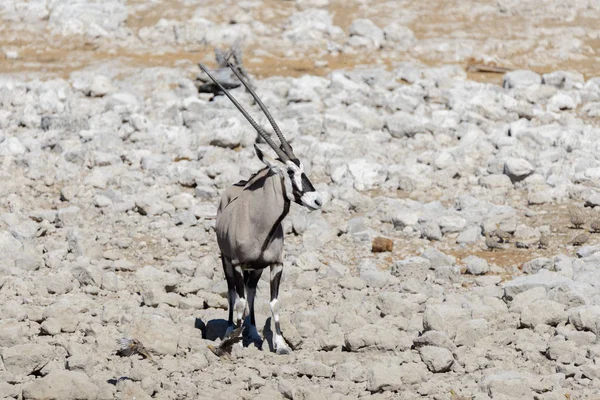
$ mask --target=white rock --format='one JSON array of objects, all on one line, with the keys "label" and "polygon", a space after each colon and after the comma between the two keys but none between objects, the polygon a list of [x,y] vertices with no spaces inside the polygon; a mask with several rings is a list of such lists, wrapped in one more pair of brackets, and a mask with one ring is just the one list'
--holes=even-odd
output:
[{"label": "white rock", "polygon": [[4,366],[8,372],[18,376],[23,376],[31,374],[39,370],[56,356],[57,352],[53,346],[40,344],[26,343],[2,349],[1,353]]},{"label": "white rock", "polygon": [[448,349],[440,347],[430,346],[424,346],[419,349],[419,352],[422,360],[430,371],[436,373],[445,372],[449,371],[452,366],[454,362],[454,358],[452,354]]},{"label": "white rock", "polygon": [[493,398],[504,396],[504,398],[524,399],[533,397],[528,382],[529,382],[528,377],[522,373],[515,371],[507,371],[485,375],[480,384],[481,389]]},{"label": "white rock", "polygon": [[467,270],[470,274],[475,275],[482,275],[489,271],[489,265],[486,260],[476,256],[469,256],[461,261],[466,264]]},{"label": "white rock", "polygon": [[416,38],[413,31],[407,27],[397,22],[392,22],[384,27],[384,33],[386,41],[393,43],[394,48],[401,47],[399,48],[407,49],[413,46],[416,42]]},{"label": "white rock", "polygon": [[518,294],[535,287],[542,287],[549,290],[565,282],[569,282],[571,280],[555,272],[551,272],[543,269],[536,273],[538,274],[518,277],[505,283],[504,288],[504,297],[509,300],[511,300]]},{"label": "white rock", "polygon": [[432,247],[429,247],[423,252],[422,257],[430,261],[430,268],[434,268],[442,266],[451,266],[456,263],[456,259],[452,256],[446,254]]},{"label": "white rock", "polygon": [[320,362],[314,361],[304,361],[297,364],[296,367],[300,375],[305,375],[309,377],[316,377],[331,378],[334,372],[333,368],[330,367]]},{"label": "white rock", "polygon": [[383,30],[376,25],[369,19],[358,19],[353,21],[349,28],[350,36],[358,36],[362,37],[367,38],[371,41],[371,47],[378,48],[383,44],[384,34]]},{"label": "white rock", "polygon": [[53,371],[41,379],[37,379],[25,386],[23,390],[23,398],[28,399],[62,399],[66,400],[89,399],[98,399],[99,389],[93,382],[84,372],[74,371],[59,371]]},{"label": "white rock", "polygon": [[103,75],[95,75],[93,78],[91,83],[89,87],[89,95],[93,97],[102,97],[115,91],[115,87],[112,85],[111,80],[107,77]]},{"label": "white rock", "polygon": [[582,330],[591,331],[595,333],[600,332],[600,306],[596,305],[591,306],[587,305],[573,308],[568,311],[568,318],[570,323],[578,330]]},{"label": "white rock", "polygon": [[517,182],[522,180],[533,173],[534,168],[528,161],[524,159],[514,158],[509,158],[504,165],[504,173],[510,178],[512,182]]},{"label": "white rock", "polygon": [[544,324],[554,326],[567,321],[568,316],[564,305],[550,300],[542,300],[544,299],[534,301],[523,308],[521,315],[521,325],[525,327],[534,328],[539,324]]},{"label": "white rock", "polygon": [[458,236],[456,240],[457,244],[469,244],[477,242],[481,236],[481,228],[478,226],[473,226],[463,230]]},{"label": "white rock", "polygon": [[0,145],[1,147],[5,147],[9,154],[13,155],[14,156],[22,155],[26,153],[27,149],[17,137],[9,137]]},{"label": "white rock", "polygon": [[457,346],[464,346],[475,347],[478,341],[486,337],[489,333],[490,328],[488,323],[486,319],[481,318],[477,319],[474,319],[467,322],[458,326],[457,332],[455,337],[454,342]]},{"label": "white rock", "polygon": [[397,111],[397,112],[389,116],[385,120],[385,125],[392,136],[396,138],[408,137],[412,137],[419,133],[428,133],[430,130],[428,126],[429,122],[426,118],[419,116],[415,116],[403,111]]},{"label": "white rock", "polygon": [[411,257],[395,262],[391,269],[391,274],[395,276],[402,276],[404,272],[409,273],[414,270],[425,271],[429,270],[431,265],[431,261],[426,258],[415,256],[417,257]]},{"label": "white rock", "polygon": [[527,70],[516,70],[506,73],[503,77],[503,87],[508,89],[517,88],[525,88],[530,86],[535,85],[541,84],[542,80],[541,76],[533,71]]},{"label": "white rock", "polygon": [[145,315],[133,319],[126,333],[126,337],[134,337],[141,341],[151,353],[166,355],[173,355],[177,352],[178,344],[180,339],[181,331],[177,325],[173,324],[171,320],[157,315]]},{"label": "white rock", "polygon": [[21,344],[25,341],[24,332],[24,324],[20,322],[13,318],[6,318],[4,319],[0,319],[0,347],[8,348],[16,345]]},{"label": "white rock", "polygon": [[560,111],[569,110],[573,109],[577,107],[577,102],[570,96],[564,93],[558,93],[552,96],[548,102],[548,109],[556,112]]},{"label": "white rock", "polygon": [[387,177],[387,170],[383,165],[369,162],[363,159],[348,163],[348,169],[354,180],[354,188],[359,191],[370,190],[384,183]]},{"label": "white rock", "polygon": [[423,326],[426,331],[430,330],[443,331],[447,332],[452,339],[456,334],[457,329],[459,325],[471,319],[471,312],[457,305],[449,304],[430,304],[425,309],[423,317]]},{"label": "white rock", "polygon": [[419,222],[420,212],[416,211],[408,210],[401,210],[397,212],[392,216],[392,221],[396,229],[403,229],[408,226],[414,226]]},{"label": "white rock", "polygon": [[553,86],[559,89],[581,89],[585,82],[584,76],[580,72],[564,71],[555,71],[550,73],[545,74],[542,76],[544,84]]},{"label": "white rock", "polygon": [[437,221],[443,233],[453,233],[462,231],[466,225],[466,220],[459,215],[451,214],[445,214],[440,217]]},{"label": "white rock", "polygon": [[544,287],[534,287],[530,289],[520,293],[515,296],[510,303],[510,311],[521,313],[524,308],[528,305],[535,301],[540,300],[546,298],[547,292]]},{"label": "white rock", "polygon": [[387,391],[400,391],[404,385],[402,378],[404,370],[400,365],[379,363],[369,368],[367,372],[367,390],[372,392]]}]

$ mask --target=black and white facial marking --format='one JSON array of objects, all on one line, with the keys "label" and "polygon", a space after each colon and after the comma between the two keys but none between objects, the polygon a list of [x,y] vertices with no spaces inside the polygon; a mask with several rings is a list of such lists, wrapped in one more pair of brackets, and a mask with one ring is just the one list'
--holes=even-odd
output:
[{"label": "black and white facial marking", "polygon": [[297,159],[293,159],[286,162],[287,170],[286,169],[287,178],[291,187],[291,193],[288,191],[288,198],[294,201],[298,204],[302,205],[312,210],[316,210],[322,207],[322,201],[321,194],[317,192],[305,173],[302,163]]},{"label": "black and white facial marking", "polygon": [[284,163],[279,159],[275,160],[268,157],[255,145],[255,151],[259,159],[273,171],[281,175],[284,181],[285,192],[288,199],[306,207],[312,210],[316,210],[322,207],[322,199],[321,195],[314,187],[304,172],[303,164],[296,158],[289,160]]}]

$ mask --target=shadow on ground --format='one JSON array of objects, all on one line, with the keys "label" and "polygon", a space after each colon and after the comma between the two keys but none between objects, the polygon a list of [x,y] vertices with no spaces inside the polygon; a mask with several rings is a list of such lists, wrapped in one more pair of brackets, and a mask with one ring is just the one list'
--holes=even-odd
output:
[{"label": "shadow on ground", "polygon": [[[215,319],[204,322],[201,318],[196,318],[195,323],[195,328],[200,330],[202,334],[202,338],[207,340],[214,341],[218,339],[223,340],[228,326],[228,321],[223,319]],[[262,349],[265,341],[268,345],[269,351],[273,352],[275,351],[273,343],[273,333],[271,329],[271,318],[269,317],[265,322],[262,333],[263,337],[261,341],[252,340],[249,335],[248,328],[244,329],[243,334],[243,343],[244,347],[247,347],[253,343],[257,348]],[[245,322],[246,327],[250,324],[247,319]]]}]

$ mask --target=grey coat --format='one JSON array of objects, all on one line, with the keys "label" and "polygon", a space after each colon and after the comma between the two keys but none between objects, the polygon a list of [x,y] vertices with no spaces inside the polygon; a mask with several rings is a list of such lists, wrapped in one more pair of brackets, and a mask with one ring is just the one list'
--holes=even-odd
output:
[{"label": "grey coat", "polygon": [[226,190],[222,196],[217,213],[216,230],[218,244],[222,255],[230,259],[233,265],[240,265],[244,268],[253,269],[264,268],[272,264],[283,262],[283,251],[284,237],[281,223],[289,211],[290,202],[285,193],[283,178],[277,173],[268,168],[264,168],[258,172],[247,181],[241,181]]}]

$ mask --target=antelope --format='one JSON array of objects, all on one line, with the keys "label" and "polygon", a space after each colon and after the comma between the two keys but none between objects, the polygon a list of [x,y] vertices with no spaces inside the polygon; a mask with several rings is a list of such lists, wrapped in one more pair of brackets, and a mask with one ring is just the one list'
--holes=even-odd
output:
[{"label": "antelope", "polygon": [[[288,354],[290,350],[282,334],[279,319],[279,304],[278,297],[283,268],[283,255],[284,236],[281,223],[288,213],[292,201],[311,210],[316,210],[322,207],[322,197],[316,190],[304,172],[304,168],[266,107],[254,91],[237,70],[228,62],[229,67],[252,96],[267,118],[282,146],[277,146],[270,135],[256,122],[240,104],[208,71],[202,64],[198,65],[229,99],[276,154],[278,158],[272,159],[263,153],[255,143],[254,148],[258,159],[265,164],[265,168],[258,171],[247,180],[243,180],[228,188],[222,195],[217,213],[216,230],[217,241],[221,254],[222,264],[228,288],[228,324],[226,335],[231,334],[236,327],[240,327],[248,305],[250,318],[249,335],[254,342],[260,342],[255,320],[254,303],[257,285],[264,269],[270,266],[270,308],[275,327],[273,344],[277,354]],[[234,326],[234,311],[236,315],[236,323]]]}]

